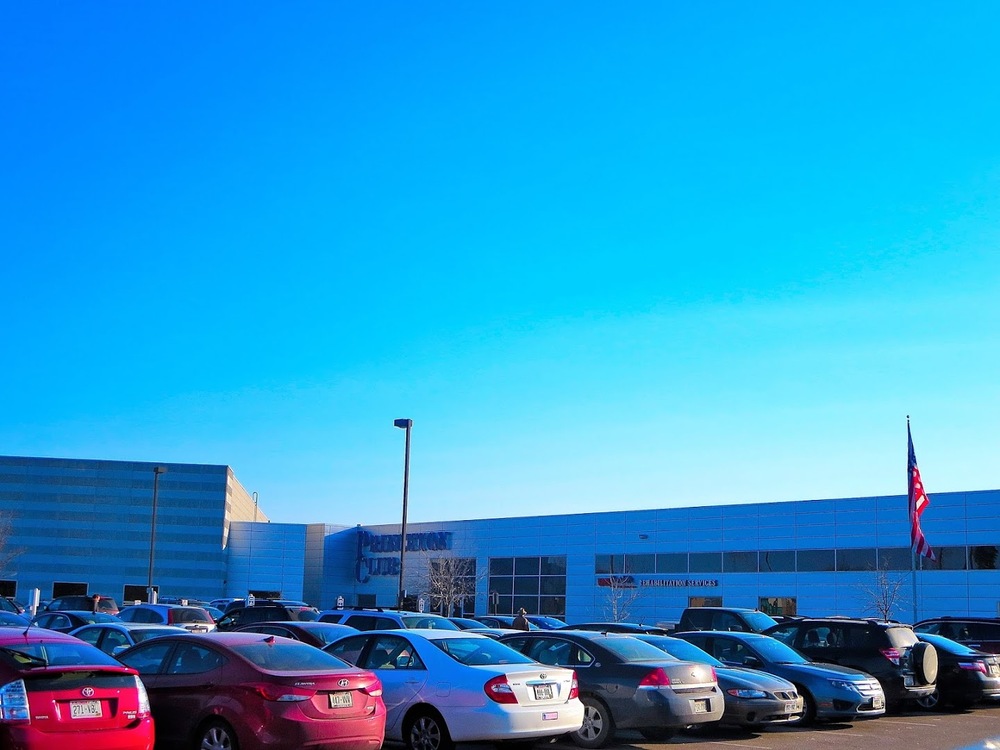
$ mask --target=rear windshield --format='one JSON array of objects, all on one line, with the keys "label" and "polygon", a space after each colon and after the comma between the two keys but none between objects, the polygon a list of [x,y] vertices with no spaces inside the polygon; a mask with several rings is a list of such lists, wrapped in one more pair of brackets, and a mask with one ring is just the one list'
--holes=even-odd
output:
[{"label": "rear windshield", "polygon": [[202,622],[209,623],[214,622],[210,616],[205,610],[198,608],[176,608],[169,611],[169,618],[171,622],[178,623]]},{"label": "rear windshield", "polygon": [[758,612],[743,613],[746,620],[752,629],[756,632],[762,632],[775,625],[777,625],[777,621],[765,613]]},{"label": "rear windshield", "polygon": [[122,664],[106,653],[80,640],[78,643],[68,642],[20,643],[0,647],[0,659],[20,670],[52,666],[88,665],[119,666]]},{"label": "rear windshield", "polygon": [[424,615],[417,615],[409,616],[405,615],[400,617],[405,628],[422,628],[451,630],[456,631],[461,629],[457,625],[446,618],[442,617],[431,617]]},{"label": "rear windshield", "polygon": [[269,671],[284,672],[309,672],[352,669],[354,668],[339,658],[319,649],[301,642],[263,641],[232,646],[233,651],[262,669]]},{"label": "rear windshield", "polygon": [[612,637],[595,641],[625,661],[641,661],[645,660],[668,661],[677,660],[673,656],[650,644],[632,637]]},{"label": "rear windshield", "polygon": [[445,638],[431,639],[434,645],[460,663],[471,666],[494,664],[530,664],[534,661],[510,647],[487,637],[476,637],[474,638]]},{"label": "rear windshield", "polygon": [[290,607],[288,610],[288,619],[294,621],[315,621],[319,619],[319,611],[311,607],[304,607],[298,608]]}]

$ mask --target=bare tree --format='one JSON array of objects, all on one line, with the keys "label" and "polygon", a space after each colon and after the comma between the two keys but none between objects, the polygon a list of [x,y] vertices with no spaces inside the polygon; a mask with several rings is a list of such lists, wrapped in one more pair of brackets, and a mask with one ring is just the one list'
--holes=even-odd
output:
[{"label": "bare tree", "polygon": [[877,617],[883,620],[890,620],[895,610],[905,604],[906,578],[905,573],[889,571],[886,567],[870,571],[870,578],[860,583],[859,588],[863,598],[864,612],[874,612]]},{"label": "bare tree", "polygon": [[430,597],[431,609],[449,617],[457,609],[464,612],[466,602],[470,600],[474,602],[478,583],[485,575],[485,571],[477,574],[476,558],[459,558],[448,557],[429,560],[426,572],[426,589]]},{"label": "bare tree", "polygon": [[630,575],[612,575],[598,579],[598,586],[606,589],[604,608],[605,619],[611,622],[623,622],[629,620],[631,608],[640,597],[640,590],[636,586],[634,577]]}]

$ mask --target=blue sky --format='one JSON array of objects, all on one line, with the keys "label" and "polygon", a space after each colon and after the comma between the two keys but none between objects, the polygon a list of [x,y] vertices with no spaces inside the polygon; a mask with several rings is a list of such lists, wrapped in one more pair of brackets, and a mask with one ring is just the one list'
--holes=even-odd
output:
[{"label": "blue sky", "polygon": [[409,520],[422,521],[905,493],[906,414],[933,512],[934,492],[996,488],[1000,384],[1000,191],[999,6],[994,3],[845,3],[823,9],[800,3],[245,3],[6,4],[0,11],[0,314],[0,454],[229,464],[275,522],[398,523],[404,438],[392,419],[413,418]]}]

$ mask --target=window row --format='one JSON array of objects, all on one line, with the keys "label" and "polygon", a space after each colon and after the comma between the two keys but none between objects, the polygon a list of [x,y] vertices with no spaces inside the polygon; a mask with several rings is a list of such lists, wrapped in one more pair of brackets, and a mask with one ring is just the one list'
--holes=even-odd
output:
[{"label": "window row", "polygon": [[[595,574],[648,574],[809,572],[896,570],[909,570],[912,566],[912,553],[910,548],[886,548],[781,550],[639,554],[599,554],[595,556]],[[937,560],[920,559],[920,568],[927,570],[994,570],[1000,568],[1000,546],[996,545],[934,547]]]}]

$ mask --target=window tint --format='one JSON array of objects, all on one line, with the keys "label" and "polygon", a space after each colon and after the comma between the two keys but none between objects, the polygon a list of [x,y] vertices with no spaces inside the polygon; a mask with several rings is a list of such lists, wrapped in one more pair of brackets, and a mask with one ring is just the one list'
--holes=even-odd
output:
[{"label": "window tint", "polygon": [[423,663],[409,639],[388,635],[376,636],[370,649],[361,666],[367,669],[377,670],[396,669],[424,669]]},{"label": "window tint", "polygon": [[222,665],[222,658],[218,653],[202,646],[193,644],[179,644],[167,669],[167,674],[178,675],[203,673],[217,668]]},{"label": "window tint", "polygon": [[799,572],[814,571],[835,571],[835,554],[833,549],[826,549],[824,550],[801,550],[797,552],[797,568]]},{"label": "window tint", "polygon": [[759,554],[759,567],[761,572],[795,572],[795,552],[788,550],[780,550],[778,551],[761,551]]},{"label": "window tint", "polygon": [[121,658],[122,662],[135,669],[142,675],[154,675],[160,673],[162,663],[173,648],[174,643],[169,641],[158,643],[154,642],[138,647],[130,652],[125,658]]},{"label": "window tint", "polygon": [[234,645],[232,650],[262,669],[273,671],[308,671],[338,669],[342,669],[348,665],[336,656],[301,642],[284,642],[270,643],[262,642]]},{"label": "window tint", "polygon": [[351,664],[358,664],[361,654],[371,637],[372,636],[353,636],[342,640],[328,647],[324,650],[338,657]]},{"label": "window tint", "polygon": [[688,573],[688,557],[687,553],[661,553],[656,555],[656,573]]},{"label": "window tint", "polygon": [[506,645],[500,643],[490,638],[455,638],[439,639],[432,641],[433,645],[446,653],[460,663],[472,666],[477,665],[518,664],[532,663],[530,659]]}]

